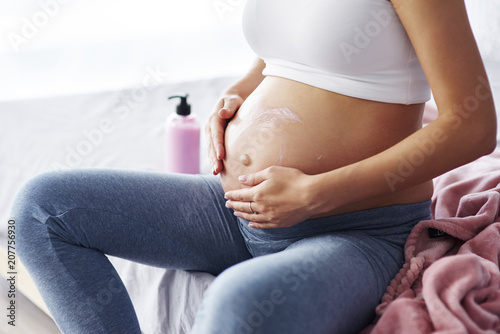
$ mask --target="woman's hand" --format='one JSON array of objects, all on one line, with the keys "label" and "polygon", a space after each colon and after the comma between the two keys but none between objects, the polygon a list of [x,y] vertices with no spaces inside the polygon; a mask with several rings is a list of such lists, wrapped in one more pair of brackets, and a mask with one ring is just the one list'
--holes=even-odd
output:
[{"label": "woman's hand", "polygon": [[235,94],[231,94],[227,95],[224,95],[217,103],[205,127],[205,131],[207,142],[209,160],[212,166],[212,171],[215,176],[222,171],[223,167],[222,160],[225,156],[224,137],[225,130],[228,122],[235,114],[242,104],[243,102],[243,98]]},{"label": "woman's hand", "polygon": [[235,210],[234,215],[250,221],[249,227],[260,228],[271,228],[290,227],[313,216],[310,205],[312,197],[310,191],[310,180],[311,176],[305,174],[297,169],[278,166],[273,166],[253,174],[240,176],[240,181],[246,188],[226,192],[225,196],[228,200],[225,206]]}]

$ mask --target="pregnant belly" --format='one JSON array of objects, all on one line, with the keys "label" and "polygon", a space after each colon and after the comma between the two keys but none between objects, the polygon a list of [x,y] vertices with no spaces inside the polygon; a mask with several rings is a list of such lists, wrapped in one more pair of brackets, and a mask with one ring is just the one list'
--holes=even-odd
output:
[{"label": "pregnant belly", "polygon": [[224,190],[239,188],[238,176],[262,170],[270,166],[275,165],[297,168],[308,174],[315,174],[331,170],[346,164],[350,156],[347,152],[343,152],[342,143],[335,143],[335,137],[340,136],[339,130],[332,129],[328,130],[321,125],[314,126],[310,120],[306,120],[297,112],[288,107],[275,107],[261,105],[257,108],[244,105],[240,110],[237,117],[228,124],[225,137],[226,156],[221,179]]},{"label": "pregnant belly", "polygon": [[[305,130],[303,121],[300,116],[288,108],[284,107],[275,108],[263,106],[256,108],[247,103],[238,111],[238,116],[228,124],[225,137],[226,157],[224,161],[224,169],[221,176],[222,183],[225,190],[233,189],[238,187],[237,176],[261,170],[272,165],[299,167],[300,160],[309,162],[314,150],[308,145],[311,149],[304,151],[298,146],[294,139],[302,137],[301,132]],[[322,156],[320,153],[315,159],[321,160]]]},{"label": "pregnant belly", "polygon": [[275,165],[297,168],[308,174],[318,174],[350,164],[376,154],[393,145],[421,127],[422,106],[415,106],[411,109],[403,105],[391,105],[375,102],[350,98],[281,78],[267,77],[259,87],[248,97],[235,116],[228,124],[225,134],[225,143],[226,153],[223,170],[221,174],[221,182],[225,191],[242,187],[237,176],[262,170],[270,166]]}]

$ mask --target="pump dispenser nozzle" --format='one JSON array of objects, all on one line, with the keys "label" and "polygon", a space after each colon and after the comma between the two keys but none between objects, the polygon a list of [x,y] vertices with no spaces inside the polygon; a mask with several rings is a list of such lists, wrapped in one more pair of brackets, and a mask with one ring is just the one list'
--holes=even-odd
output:
[{"label": "pump dispenser nozzle", "polygon": [[180,95],[176,95],[168,97],[169,100],[175,98],[180,98],[181,100],[179,104],[177,106],[176,113],[179,115],[185,116],[190,115],[191,111],[191,106],[187,102],[188,94],[178,94]]}]

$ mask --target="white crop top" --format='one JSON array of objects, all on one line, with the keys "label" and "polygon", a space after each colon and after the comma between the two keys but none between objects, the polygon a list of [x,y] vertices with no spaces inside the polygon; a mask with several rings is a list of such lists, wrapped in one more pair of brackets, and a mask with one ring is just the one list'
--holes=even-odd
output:
[{"label": "white crop top", "polygon": [[390,103],[411,104],[424,102],[430,99],[430,88],[409,38],[390,1],[386,0],[247,0],[243,18],[243,30],[248,43],[255,52],[267,64],[262,74],[287,78],[326,90],[353,97]]}]

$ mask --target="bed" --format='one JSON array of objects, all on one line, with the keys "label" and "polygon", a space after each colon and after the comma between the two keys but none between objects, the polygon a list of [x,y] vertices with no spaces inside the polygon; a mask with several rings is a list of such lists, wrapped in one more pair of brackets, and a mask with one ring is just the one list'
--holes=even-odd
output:
[{"label": "bed", "polygon": [[[69,168],[111,168],[162,171],[164,164],[164,123],[167,115],[175,109],[175,102],[167,102],[167,97],[174,93],[185,92],[189,93],[193,111],[203,125],[222,90],[234,81],[236,77],[216,77],[192,81],[160,83],[152,89],[137,86],[126,89],[28,99],[0,101],[0,127],[1,131],[0,150],[0,248],[1,275],[8,276],[6,245],[9,221],[8,212],[14,196],[21,185],[32,176],[49,170]],[[115,258],[110,258],[122,278],[133,301],[143,332],[147,334],[160,333],[184,334],[189,332],[204,291],[214,279],[211,274],[154,268]],[[500,111],[500,64],[500,41],[492,38],[491,29],[499,29],[497,20],[491,20],[489,29],[477,24],[478,39],[494,91],[497,107]],[[38,308],[48,314],[44,304],[21,265],[16,261],[17,282],[15,287]],[[205,139],[202,133],[201,140],[201,173],[210,173],[210,168],[206,156]],[[8,327],[3,319],[0,325],[1,333],[16,333],[14,327]],[[426,116],[431,117],[434,110],[432,100],[428,105]],[[471,14],[480,9],[472,5]],[[59,333],[54,328],[45,333]]]}]

